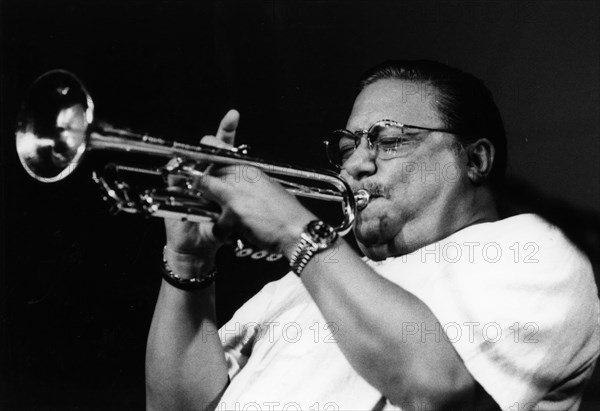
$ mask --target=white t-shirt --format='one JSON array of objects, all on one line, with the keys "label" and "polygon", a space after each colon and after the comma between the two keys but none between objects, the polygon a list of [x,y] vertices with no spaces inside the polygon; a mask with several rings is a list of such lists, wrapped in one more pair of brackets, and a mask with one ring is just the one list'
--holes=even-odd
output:
[{"label": "white t-shirt", "polygon": [[[417,296],[427,305],[440,322],[440,329],[428,329],[416,323],[398,324],[398,339],[413,333],[431,339],[446,338],[452,343],[471,374],[501,407],[508,410],[558,410],[577,409],[585,383],[590,377],[600,350],[600,306],[591,266],[586,257],[569,242],[559,230],[535,215],[526,214],[491,223],[473,225],[411,254],[378,262],[364,260],[378,273]],[[216,409],[264,410],[273,409],[301,410],[399,409],[384,399],[380,393],[355,372],[335,343],[336,325],[326,321],[298,277],[291,273],[279,280],[268,284],[235,313],[219,331],[225,348],[231,382]]]}]

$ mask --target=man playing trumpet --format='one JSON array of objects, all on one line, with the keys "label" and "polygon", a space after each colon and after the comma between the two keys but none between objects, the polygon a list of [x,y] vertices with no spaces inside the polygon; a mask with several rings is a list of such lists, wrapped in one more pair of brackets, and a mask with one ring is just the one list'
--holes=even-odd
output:
[{"label": "man playing trumpet", "polygon": [[[164,276],[148,340],[146,376],[148,409],[389,409],[577,409],[584,386],[596,363],[599,339],[597,291],[589,261],[557,229],[533,214],[499,219],[496,201],[506,162],[506,141],[500,115],[487,88],[473,76],[438,63],[423,61],[394,61],[378,66],[365,75],[345,129],[334,131],[327,144],[329,157],[355,192],[362,189],[370,193],[370,201],[357,215],[353,231],[364,258],[357,254],[330,226],[300,204],[297,199],[267,177],[251,181],[228,179],[229,167],[214,167],[194,184],[223,210],[216,221],[197,224],[167,219]],[[215,315],[215,254],[222,244],[241,235],[263,249],[285,253],[292,271],[280,280],[265,286],[217,334]],[[202,144],[232,146],[240,114],[230,110],[223,119],[215,136],[204,137]],[[320,257],[335,249],[335,261]],[[292,323],[295,333],[280,331]]]}]

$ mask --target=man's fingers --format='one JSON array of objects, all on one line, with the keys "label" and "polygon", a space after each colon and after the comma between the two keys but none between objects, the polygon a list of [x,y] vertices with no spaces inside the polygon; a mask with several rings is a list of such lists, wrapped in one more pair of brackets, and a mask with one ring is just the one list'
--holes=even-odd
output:
[{"label": "man's fingers", "polygon": [[235,228],[235,223],[233,219],[224,212],[220,217],[214,224],[212,228],[212,234],[215,239],[223,243],[227,243],[231,241]]},{"label": "man's fingers", "polygon": [[222,141],[227,144],[232,145],[234,144],[235,135],[239,122],[240,115],[238,111],[233,109],[228,111],[221,121],[216,135],[217,139]]},{"label": "man's fingers", "polygon": [[[233,188],[222,180],[223,176],[217,177],[206,174],[196,179],[195,183],[195,187],[200,190],[205,198],[222,206],[228,202],[233,194]],[[222,211],[220,216],[214,223],[211,230],[212,236],[218,241],[225,243],[230,242],[236,226],[236,220],[229,207],[222,207]]]},{"label": "man's fingers", "polygon": [[221,121],[216,136],[206,135],[200,141],[201,144],[222,148],[229,148],[233,147],[237,127],[239,123],[239,113],[235,110],[229,110]]},{"label": "man's fingers", "polygon": [[208,135],[203,137],[200,141],[201,144],[220,148],[231,148],[231,145],[226,143],[223,141],[218,139],[214,136],[213,136]]},{"label": "man's fingers", "polygon": [[221,205],[225,204],[230,198],[232,194],[232,187],[226,183],[219,177],[217,177],[204,173],[203,175],[194,179],[194,188],[195,188],[202,192],[202,195],[209,200],[217,203]]}]

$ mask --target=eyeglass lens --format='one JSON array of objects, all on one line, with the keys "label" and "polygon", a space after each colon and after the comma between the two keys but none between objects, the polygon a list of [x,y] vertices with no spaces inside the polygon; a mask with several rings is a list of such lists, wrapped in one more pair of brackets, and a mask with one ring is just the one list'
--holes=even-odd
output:
[{"label": "eyeglass lens", "polygon": [[370,128],[368,132],[359,132],[353,133],[347,130],[336,130],[331,137],[328,144],[328,156],[330,161],[336,166],[341,167],[361,144],[362,138],[366,136],[370,148],[375,150],[379,158],[384,159],[390,159],[402,155],[415,139],[411,139],[422,131],[399,126],[392,123],[384,122],[380,124],[376,123]]}]

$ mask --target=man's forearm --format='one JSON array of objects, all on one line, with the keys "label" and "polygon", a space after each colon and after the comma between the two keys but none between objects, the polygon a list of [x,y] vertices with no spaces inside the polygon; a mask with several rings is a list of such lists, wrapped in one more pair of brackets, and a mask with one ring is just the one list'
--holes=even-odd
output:
[{"label": "man's forearm", "polygon": [[163,281],[154,314],[148,339],[146,357],[146,375],[147,409],[210,409],[218,400],[225,388],[228,380],[226,363],[221,342],[217,334],[214,303],[214,285],[204,290],[190,292],[177,289]]},{"label": "man's forearm", "polygon": [[438,341],[423,341],[416,337],[400,338],[398,332],[403,322],[421,323],[431,330],[438,321],[426,305],[412,294],[373,272],[344,241],[339,241],[336,254],[337,262],[332,264],[328,259],[318,258],[311,260],[302,274],[303,283],[327,320],[336,324],[336,340],[341,350],[356,370],[368,381],[394,402],[417,400],[421,403],[439,405],[436,400],[440,397],[446,399],[469,396],[474,381],[449,342],[443,338]]}]

